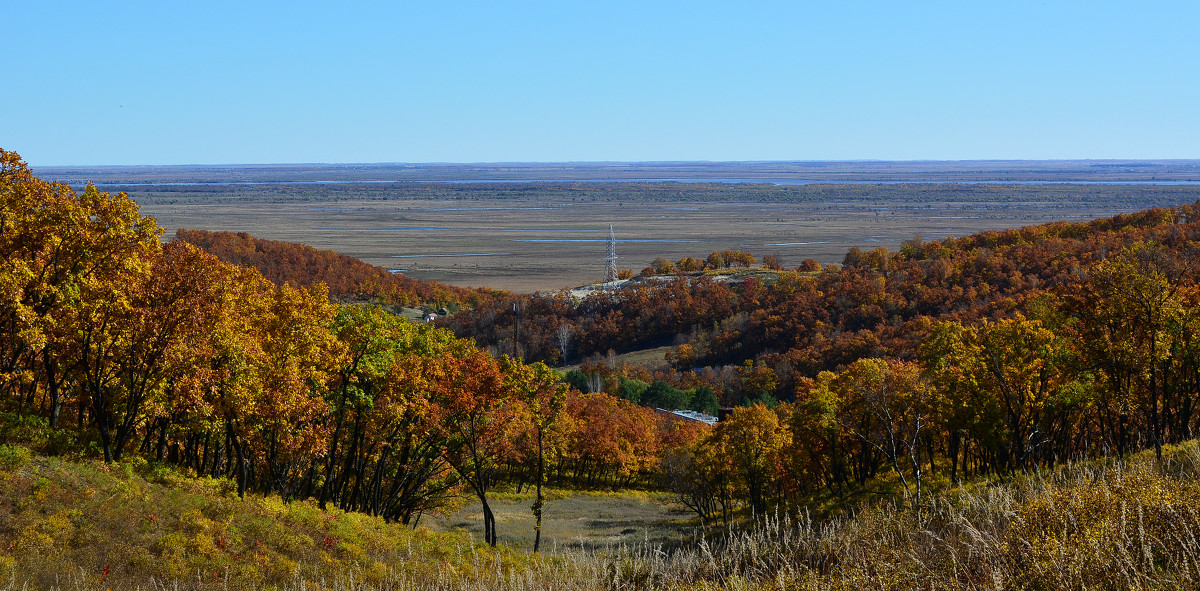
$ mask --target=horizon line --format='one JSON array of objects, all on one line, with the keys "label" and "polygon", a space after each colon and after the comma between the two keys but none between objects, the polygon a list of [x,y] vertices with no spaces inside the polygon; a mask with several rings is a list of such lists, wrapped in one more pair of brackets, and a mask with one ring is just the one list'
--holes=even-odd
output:
[{"label": "horizon line", "polygon": [[1129,163],[1144,162],[1181,163],[1200,163],[1200,158],[1127,158],[1098,157],[1094,158],[1027,158],[921,159],[788,159],[724,160],[579,160],[449,161],[419,161],[263,162],[166,163],[142,164],[55,164],[40,165],[28,164],[32,168],[85,168],[190,167],[285,167],[308,166],[498,166],[593,165],[669,165],[692,164],[716,165],[791,164],[826,164],[835,163],[858,164],[900,164],[945,163],[961,164],[984,163],[1076,163],[1099,162]]}]

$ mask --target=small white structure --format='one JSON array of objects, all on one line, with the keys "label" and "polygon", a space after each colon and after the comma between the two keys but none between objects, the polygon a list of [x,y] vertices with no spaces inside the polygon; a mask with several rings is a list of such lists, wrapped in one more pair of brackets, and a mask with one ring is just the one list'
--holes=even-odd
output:
[{"label": "small white structure", "polygon": [[703,423],[710,426],[717,424],[719,418],[701,412],[690,410],[670,410],[659,408],[654,409],[661,413],[672,415],[677,418],[699,422]]}]

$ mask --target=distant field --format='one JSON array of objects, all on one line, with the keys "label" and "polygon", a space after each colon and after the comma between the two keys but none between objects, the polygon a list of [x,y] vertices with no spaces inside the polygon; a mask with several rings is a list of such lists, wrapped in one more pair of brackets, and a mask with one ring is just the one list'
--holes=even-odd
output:
[{"label": "distant field", "polygon": [[747,250],[759,257],[774,253],[789,267],[809,257],[824,263],[839,262],[850,246],[895,248],[918,234],[929,240],[1061,220],[1080,221],[1159,206],[1194,202],[1200,195],[1199,187],[1068,186],[1058,193],[1053,187],[937,186],[827,186],[821,194],[813,194],[814,187],[730,186],[714,192],[706,185],[677,185],[670,196],[622,186],[617,194],[604,192],[604,186],[583,187],[535,186],[520,195],[494,195],[474,185],[419,199],[412,190],[374,190],[365,198],[343,186],[307,187],[293,195],[282,189],[231,194],[200,191],[168,193],[133,192],[145,213],[155,216],[170,236],[176,228],[245,231],[262,238],[299,242],[344,253],[415,277],[464,286],[487,286],[524,292],[559,289],[602,279],[609,223],[616,229],[618,266],[638,271],[659,255],[675,260],[685,256],[703,257],[713,250]]},{"label": "distant field", "polygon": [[[613,360],[618,367],[622,364],[640,366],[651,371],[666,370],[671,367],[665,360],[665,353],[675,350],[675,346],[663,346],[647,349],[643,349],[615,355]],[[607,361],[595,358],[581,360],[576,357],[572,357],[571,364],[558,367],[562,371],[579,368],[582,361],[602,362]]]},{"label": "distant field", "polygon": [[[1109,181],[1195,183],[1200,170],[1193,161],[1110,163],[1078,161],[1050,163],[1039,169],[1036,163],[783,163],[638,165],[440,166],[360,165],[252,167],[125,167],[46,170],[46,178],[103,182],[103,190],[125,190],[172,235],[177,228],[244,231],[261,238],[291,241],[331,249],[410,276],[464,286],[487,286],[523,292],[554,290],[593,282],[602,278],[609,224],[616,229],[618,265],[638,272],[656,257],[706,256],[711,250],[747,250],[759,257],[774,253],[789,268],[810,257],[824,263],[840,262],[848,248],[896,247],[917,234],[928,240],[1062,220],[1079,221],[1156,207],[1191,203],[1200,198],[1200,184],[1102,184]],[[390,182],[387,178],[418,178],[508,179],[504,182]],[[835,182],[867,178],[865,184],[789,184],[808,177]],[[1100,184],[991,184],[1012,179],[1030,182],[1047,179]],[[782,184],[713,182],[717,178],[750,177]],[[937,183],[897,184],[875,179],[945,179]],[[658,182],[594,182],[598,178],[640,178],[658,178]],[[588,181],[535,182],[519,179],[569,177]],[[663,182],[664,174],[692,178],[700,182]],[[956,184],[946,181],[973,180],[986,182]]]}]

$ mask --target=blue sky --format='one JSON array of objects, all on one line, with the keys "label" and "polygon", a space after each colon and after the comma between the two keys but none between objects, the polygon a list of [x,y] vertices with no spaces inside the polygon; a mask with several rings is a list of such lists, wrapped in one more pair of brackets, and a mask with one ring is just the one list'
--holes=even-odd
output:
[{"label": "blue sky", "polygon": [[1200,158],[1200,3],[1192,2],[713,2],[348,2],[41,2],[9,0],[0,12],[0,36],[7,51],[0,91],[0,147],[19,152],[31,165],[340,162],[486,162],[509,161],[1148,158]]}]

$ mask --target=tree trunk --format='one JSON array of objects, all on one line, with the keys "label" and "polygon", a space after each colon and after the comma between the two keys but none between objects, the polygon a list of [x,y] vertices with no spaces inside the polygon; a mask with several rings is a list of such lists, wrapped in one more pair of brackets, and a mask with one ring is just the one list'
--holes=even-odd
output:
[{"label": "tree trunk", "polygon": [[340,437],[344,419],[346,395],[346,390],[343,386],[341,401],[339,402],[336,422],[334,431],[332,435],[328,452],[325,470],[325,480],[322,487],[318,504],[323,511],[326,507],[331,486],[334,479],[334,471],[337,461],[337,449],[338,441]]},{"label": "tree trunk", "polygon": [[61,406],[59,383],[54,370],[54,365],[51,359],[48,346],[43,349],[43,359],[44,367],[46,372],[50,411],[49,426],[52,429],[56,427],[60,412]]},{"label": "tree trunk", "polygon": [[539,427],[537,434],[538,454],[536,480],[536,499],[533,507],[533,511],[536,520],[533,553],[538,553],[540,546],[542,518],[542,511],[544,503],[544,499],[542,490],[544,470],[544,453],[542,432]]},{"label": "tree trunk", "polygon": [[227,424],[227,433],[236,455],[236,473],[238,492],[239,498],[244,499],[247,483],[246,464],[244,451],[234,432],[232,424]]}]

